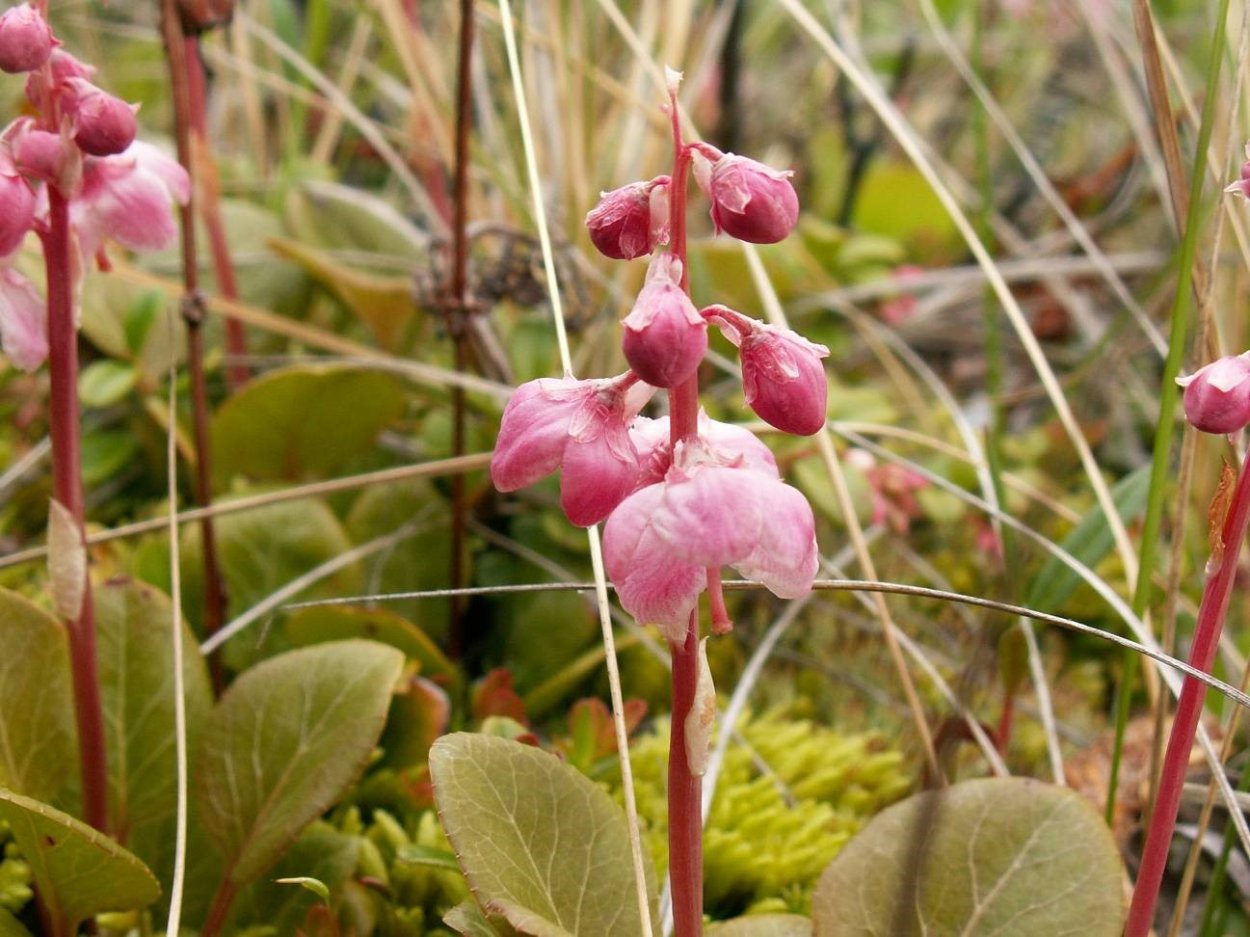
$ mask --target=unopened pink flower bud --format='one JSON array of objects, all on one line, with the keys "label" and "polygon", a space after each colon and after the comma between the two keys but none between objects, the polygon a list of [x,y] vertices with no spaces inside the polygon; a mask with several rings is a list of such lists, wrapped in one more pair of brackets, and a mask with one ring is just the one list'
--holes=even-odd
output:
[{"label": "unopened pink flower bud", "polygon": [[754,243],[776,243],[787,237],[796,224],[799,212],[797,195],[789,179],[793,172],[775,170],[757,161],[730,153],[721,155],[707,166],[708,153],[718,153],[711,147],[705,146],[695,152],[696,177],[711,201],[711,217],[718,233],[722,231],[739,240]]},{"label": "unopened pink flower bud", "polygon": [[1198,430],[1215,434],[1226,434],[1239,431],[1250,423],[1250,351],[1237,356],[1226,356],[1206,365],[1192,375],[1178,378],[1177,383],[1184,388],[1183,406],[1187,420]]},{"label": "unopened pink flower bud", "polygon": [[682,263],[667,252],[653,257],[644,285],[631,311],[624,320],[623,352],[632,369],[647,383],[656,387],[673,388],[693,375],[707,350],[706,323],[680,286]]},{"label": "unopened pink flower bud", "polygon": [[60,186],[67,162],[67,142],[60,134],[36,129],[29,129],[20,135],[15,146],[15,163],[18,170],[28,177]]},{"label": "unopened pink flower bud", "polygon": [[36,205],[36,196],[30,186],[7,160],[0,159],[0,257],[4,257],[16,250],[33,224]]},{"label": "unopened pink flower bud", "polygon": [[56,43],[47,20],[29,2],[5,11],[0,17],[0,70],[9,73],[31,72],[43,66],[48,60]]},{"label": "unopened pink flower bud", "polygon": [[602,194],[599,203],[586,215],[586,225],[592,241],[600,252],[613,259],[628,260],[649,254],[668,238],[668,193],[670,181],[669,176],[661,176],[647,182],[636,182]]},{"label": "unopened pink flower bud", "polygon": [[83,79],[72,79],[71,84],[75,91],[73,108],[74,142],[88,155],[103,157],[122,153],[133,143],[137,130],[135,115],[137,107],[101,90]]},{"label": "unopened pink flower bud", "polygon": [[755,413],[778,430],[798,435],[813,435],[823,428],[826,420],[827,380],[821,360],[830,353],[825,346],[812,343],[791,330],[762,325],[742,341],[740,352],[745,400]]}]

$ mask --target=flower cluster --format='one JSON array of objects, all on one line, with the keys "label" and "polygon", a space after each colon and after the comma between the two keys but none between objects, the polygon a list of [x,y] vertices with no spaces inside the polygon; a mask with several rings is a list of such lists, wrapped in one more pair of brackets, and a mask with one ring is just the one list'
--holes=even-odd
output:
[{"label": "flower cluster", "polygon": [[171,245],[178,234],[169,210],[174,202],[185,203],[190,198],[190,183],[184,170],[154,147],[136,140],[136,108],[92,84],[94,70],[64,50],[41,12],[27,2],[0,15],[0,71],[27,75],[25,91],[33,116],[18,117],[0,132],[0,342],[6,355],[20,369],[32,371],[47,358],[46,306],[30,282],[14,268],[14,258],[29,231],[45,237],[49,229],[49,188],[67,201],[75,249],[76,282],[93,257],[106,264],[102,249],[106,236],[133,250],[157,250]]},{"label": "flower cluster", "polygon": [[[585,527],[605,520],[604,561],[623,607],[642,622],[660,625],[672,641],[681,643],[704,588],[710,591],[713,630],[730,628],[721,593],[720,569],[728,565],[786,599],[809,592],[818,564],[813,513],[804,495],[782,481],[770,450],[746,429],[696,415],[697,372],[708,348],[708,326],[716,326],[739,351],[745,401],[764,421],[785,432],[811,436],[825,426],[827,384],[821,360],[829,351],[787,329],[765,324],[719,304],[700,309],[690,299],[685,280],[685,182],[690,172],[709,199],[714,230],[751,243],[774,243],[786,237],[797,222],[798,202],[789,174],[702,143],[682,144],[674,116],[675,172],[606,192],[585,219],[592,244],[609,258],[628,260],[651,255],[643,287],[623,323],[622,350],[630,370],[612,379],[541,379],[519,386],[507,405],[490,470],[499,491],[516,491],[559,469],[562,506],[571,521]],[[652,419],[639,414],[658,388],[669,391],[671,417]]]}]

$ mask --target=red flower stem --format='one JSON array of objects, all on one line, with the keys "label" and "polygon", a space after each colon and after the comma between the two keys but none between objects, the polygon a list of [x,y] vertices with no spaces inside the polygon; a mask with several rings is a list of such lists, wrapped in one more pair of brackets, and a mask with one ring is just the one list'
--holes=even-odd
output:
[{"label": "red flower stem", "polygon": [[[187,328],[188,356],[194,441],[196,453],[195,478],[197,506],[211,506],[211,449],[208,415],[209,407],[204,359],[203,324],[206,312],[203,295],[199,287],[199,271],[195,214],[202,190],[199,170],[203,163],[196,154],[203,149],[204,140],[196,138],[196,121],[192,73],[198,68],[198,40],[184,36],[175,0],[163,0],[161,10],[163,39],[170,76],[174,107],[178,159],[192,181],[192,196],[179,210],[184,292],[181,301],[181,313]],[[226,592],[219,564],[213,519],[207,515],[200,522],[205,590],[203,628],[205,636],[210,637],[221,629],[225,619]],[[220,652],[215,651],[207,660],[215,693],[219,696],[226,686]],[[187,54],[197,49],[194,65]]]},{"label": "red flower stem", "polygon": [[[702,931],[703,866],[702,857],[702,780],[691,773],[687,757],[685,724],[693,704],[698,671],[699,618],[697,610],[692,612],[684,643],[670,642],[672,661],[672,697],[670,746],[668,771],[669,870],[676,937],[699,937]],[[674,150],[674,166],[670,186],[670,248],[674,257],[682,263],[681,288],[689,294],[689,276],[687,263],[686,204],[691,155],[683,141],[675,92],[670,91],[670,112]],[[670,437],[672,444],[697,434],[698,398],[698,374],[669,391]]]},{"label": "red flower stem", "polygon": [[702,786],[700,777],[692,775],[687,759],[685,723],[693,704],[698,670],[698,612],[694,611],[691,617],[684,645],[670,642],[672,658],[672,717],[668,772],[669,870],[675,931],[676,937],[698,937],[702,932],[703,865],[702,860]]},{"label": "red flower stem", "polygon": [[[73,304],[72,261],[67,199],[53,186],[48,187],[50,225],[42,237],[46,263],[50,378],[50,415],[55,498],[72,513],[82,538],[84,511],[81,468],[80,419],[77,391],[78,368],[77,334]],[[87,575],[79,614],[67,624],[83,793],[83,815],[86,822],[104,833],[108,827],[107,782],[107,761],[97,661],[96,640],[90,579]]]},{"label": "red flower stem", "polygon": [[[237,300],[239,296],[236,271],[230,251],[220,207],[220,195],[217,168],[208,141],[205,74],[199,35],[184,36],[184,59],[191,140],[191,154],[197,186],[198,210],[207,232],[218,291],[227,300]],[[243,359],[248,351],[246,332],[242,322],[230,315],[224,318],[226,350],[235,361],[225,369],[230,390],[237,390],[250,380],[250,371]]]},{"label": "red flower stem", "polygon": [[[1178,813],[1181,794],[1206,693],[1206,685],[1188,676],[1184,680],[1158,783],[1158,795],[1153,807],[1124,937],[1148,937]],[[1195,668],[1209,673],[1213,663],[1235,579],[1240,549],[1250,523],[1250,456],[1248,452],[1222,530],[1222,548],[1212,553],[1211,563],[1215,566],[1209,573],[1197,618],[1189,662]]]}]

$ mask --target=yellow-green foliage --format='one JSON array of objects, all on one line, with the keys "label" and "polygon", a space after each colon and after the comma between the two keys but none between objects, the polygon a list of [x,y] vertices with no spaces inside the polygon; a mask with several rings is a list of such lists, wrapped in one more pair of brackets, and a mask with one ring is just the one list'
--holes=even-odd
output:
[{"label": "yellow-green foliage", "polygon": [[[818,877],[842,846],[873,814],[909,792],[910,782],[901,755],[876,735],[844,735],[808,721],[789,719],[777,712],[738,722],[739,734],[746,742],[731,745],[721,773],[704,838],[706,907],[718,917],[744,911],[810,911],[810,894]],[[668,728],[665,722],[658,733],[639,739],[631,749],[639,811],[646,845],[661,875],[667,866],[666,775]]]}]

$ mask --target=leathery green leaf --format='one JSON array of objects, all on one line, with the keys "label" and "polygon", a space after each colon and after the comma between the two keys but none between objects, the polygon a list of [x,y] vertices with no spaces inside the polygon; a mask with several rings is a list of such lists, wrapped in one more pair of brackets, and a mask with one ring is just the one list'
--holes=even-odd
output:
[{"label": "leathery green leaf", "polygon": [[337,471],[370,446],[381,430],[398,416],[403,406],[403,387],[393,375],[347,367],[318,365],[289,368],[257,378],[219,407],[212,424],[212,446],[215,478],[223,482],[239,474],[257,480],[290,480]]},{"label": "leathery green leaf", "polygon": [[[167,888],[172,876],[177,783],[175,755],[172,605],[167,595],[146,584],[116,578],[96,588],[93,595],[97,626],[99,672],[108,751],[109,805],[113,835],[160,875]],[[189,750],[194,751],[213,702],[205,659],[196,651],[196,638],[183,622],[183,684]],[[217,875],[210,848],[190,851],[184,907],[197,907],[199,896]],[[203,834],[192,825],[192,844]]]},{"label": "leathery green leaf", "polygon": [[1085,937],[1118,937],[1123,925],[1120,856],[1110,833],[1093,807],[1073,791],[1025,778],[980,779],[916,795],[880,813],[848,844],[822,875],[812,901],[816,937],[854,937],[899,931],[975,935],[1010,934],[1014,937],[1054,937],[1068,933]]},{"label": "leathery green leaf", "polygon": [[440,817],[470,885],[486,912],[502,915],[521,933],[546,937],[592,934],[602,937],[634,937],[642,931],[625,816],[604,791],[551,754],[510,740],[478,734],[458,733],[440,738],[430,750],[430,768]]},{"label": "leathery green leaf", "polygon": [[207,830],[226,860],[227,874],[236,885],[245,885],[267,871],[310,822],[336,801],[359,774],[381,733],[394,686],[404,664],[403,654],[393,648],[367,641],[340,641],[297,650],[266,660],[245,672],[226,693],[210,718],[196,766],[196,800]]},{"label": "leathery green leaf", "polygon": [[123,911],[146,907],[160,896],[160,887],[156,879],[142,862],[111,839],[74,818],[43,803],[0,788],[0,820],[7,822],[24,859],[29,863],[35,887],[51,937],[68,937],[87,918],[106,911]]},{"label": "leathery green leaf", "polygon": [[53,800],[73,773],[76,760],[76,732],[71,702],[67,635],[62,625],[46,612],[15,593],[0,588],[0,786],[43,800]]}]

